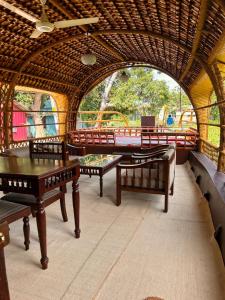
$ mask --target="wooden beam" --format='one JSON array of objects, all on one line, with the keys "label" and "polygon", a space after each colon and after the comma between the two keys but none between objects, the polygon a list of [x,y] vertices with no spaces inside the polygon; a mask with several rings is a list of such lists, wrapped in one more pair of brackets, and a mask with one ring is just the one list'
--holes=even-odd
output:
[{"label": "wooden beam", "polygon": [[[102,31],[97,31],[92,33],[92,36],[107,35],[115,34],[132,35],[136,35],[146,36],[169,42],[185,51],[186,53],[191,54],[191,52],[189,48],[172,39],[172,38],[168,36],[164,36],[160,34],[154,33],[150,31],[142,30],[104,30]],[[31,55],[27,56],[18,69],[19,73],[23,72],[23,71],[31,61],[35,59],[41,54],[50,49],[61,45],[62,44],[74,41],[77,41],[83,38],[83,34],[79,34],[79,35],[67,37],[45,46],[32,53]],[[196,55],[195,59],[196,59],[205,71],[206,74],[208,72],[205,68],[206,65],[202,58]],[[16,77],[19,74],[15,74]],[[54,0],[49,0],[52,1]]]},{"label": "wooden beam", "polygon": [[[165,41],[167,41],[180,48],[189,54],[191,54],[191,50],[187,47],[174,40],[170,37],[144,30],[101,30],[92,33],[92,37],[94,36],[96,37],[100,35],[122,34],[125,35],[141,35],[150,37]],[[66,43],[79,40],[83,38],[83,34],[78,34],[80,35],[66,37],[53,43],[47,45],[39,49],[35,52],[28,56],[26,58],[20,67],[20,71],[22,71],[30,62],[31,61],[47,50],[60,45],[64,43]],[[195,58],[200,64],[204,69],[203,63],[204,64],[205,63],[202,59],[201,57],[196,56]]]},{"label": "wooden beam", "polygon": [[17,7],[3,0],[0,0],[0,5],[14,13],[21,16],[26,19],[34,23],[39,20],[36,19],[36,18],[29,14]]},{"label": "wooden beam", "polygon": [[0,67],[0,71],[11,73],[23,76],[25,76],[36,79],[46,81],[53,83],[54,83],[65,86],[73,88],[76,92],[79,92],[79,88],[76,86],[70,83],[62,82],[55,80],[43,77],[30,74],[24,72],[20,72],[15,70],[7,69],[9,68]]},{"label": "wooden beam", "polygon": [[208,0],[201,0],[200,11],[198,22],[192,48],[191,55],[184,71],[181,75],[179,79],[180,83],[184,79],[191,67],[195,58],[201,40],[201,36],[205,21],[207,16],[208,6],[209,3]]},{"label": "wooden beam", "polygon": [[[100,44],[102,46],[108,51],[115,57],[118,59],[123,61],[124,60],[123,56],[110,46],[103,40],[100,37],[96,36],[90,35],[90,37]],[[74,19],[74,15],[73,15],[66,10],[62,5],[57,2],[57,0],[49,0],[49,2],[59,10],[70,19]],[[88,32],[88,27],[86,26],[79,26],[85,33]]]}]

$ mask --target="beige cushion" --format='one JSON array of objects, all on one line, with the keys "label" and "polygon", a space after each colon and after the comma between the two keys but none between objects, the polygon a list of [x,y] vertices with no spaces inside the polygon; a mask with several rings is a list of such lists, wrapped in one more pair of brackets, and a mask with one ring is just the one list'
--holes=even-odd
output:
[{"label": "beige cushion", "polygon": [[176,157],[176,150],[172,148],[170,149],[168,149],[166,153],[162,156],[162,159],[165,159],[171,161],[170,165],[169,166],[169,188],[170,188],[174,180],[175,173]]}]

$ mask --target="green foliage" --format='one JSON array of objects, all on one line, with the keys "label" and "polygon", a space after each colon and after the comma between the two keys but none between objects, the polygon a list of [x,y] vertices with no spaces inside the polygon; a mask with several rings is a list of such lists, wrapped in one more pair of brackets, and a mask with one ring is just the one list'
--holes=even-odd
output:
[{"label": "green foliage", "polygon": [[[209,111],[209,119],[212,121],[216,121],[216,123],[220,123],[220,117],[219,108],[218,106],[214,106],[210,108]],[[211,103],[216,103],[217,99],[214,91],[211,96]]]},{"label": "green foliage", "polygon": [[129,78],[126,82],[122,82],[117,80],[117,84],[113,86],[110,99],[112,106],[121,112],[127,114],[138,112],[140,116],[141,115],[157,115],[160,109],[163,105],[169,101],[169,90],[165,82],[157,80],[153,80],[153,74],[151,69],[147,68],[135,68],[127,70],[129,73]]},{"label": "green foliage", "polygon": [[32,106],[34,101],[35,95],[33,93],[27,92],[16,91],[15,94],[15,100],[19,103],[20,103],[26,107],[27,109],[31,109]]},{"label": "green foliage", "polygon": [[[101,94],[104,88],[104,82],[94,88],[90,93],[86,95],[81,103],[79,110],[82,111],[98,111],[101,103]],[[86,120],[90,119],[92,120],[96,119],[97,115],[82,115],[82,120]]]},{"label": "green foliage", "polygon": [[171,113],[175,114],[177,111],[181,109],[182,111],[186,109],[190,108],[191,103],[188,97],[183,91],[180,87],[175,87],[174,89],[170,91],[169,101],[168,106],[170,113]]},{"label": "green foliage", "polygon": [[210,117],[208,118],[211,120],[216,121],[216,123],[220,123],[220,115],[218,106],[215,106],[211,107],[211,108],[209,112]]},{"label": "green foliage", "polygon": [[218,127],[212,126],[208,126],[208,138],[207,140],[211,143],[216,146],[219,146],[220,142],[220,128]]},{"label": "green foliage", "polygon": [[[154,78],[152,69],[148,68],[143,68],[131,68],[120,71],[119,74],[114,82],[109,95],[109,102],[106,110],[115,110],[123,113],[127,115],[135,115],[138,119],[142,115],[153,115],[157,116],[161,108],[165,105],[167,105],[169,113],[175,113],[179,108],[181,96],[182,109],[190,107],[190,102],[183,90],[180,94],[180,87],[170,90],[166,82],[162,80],[155,80]],[[81,103],[80,110],[99,110],[106,82],[104,80],[88,94]],[[127,76],[127,80],[123,81],[121,74],[125,73]],[[91,117],[82,116],[83,120]]]}]

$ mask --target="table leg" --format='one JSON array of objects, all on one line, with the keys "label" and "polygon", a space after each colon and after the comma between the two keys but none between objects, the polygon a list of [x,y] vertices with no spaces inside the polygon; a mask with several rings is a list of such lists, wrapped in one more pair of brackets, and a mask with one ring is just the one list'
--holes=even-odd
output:
[{"label": "table leg", "polygon": [[104,196],[103,195],[103,177],[104,176],[100,175],[100,197]]},{"label": "table leg", "polygon": [[78,238],[80,237],[79,217],[80,211],[80,205],[79,188],[79,183],[78,185],[77,180],[73,180],[72,187],[72,194],[73,208],[74,212],[75,226],[75,237]]},{"label": "table leg", "polygon": [[6,272],[5,261],[4,254],[4,250],[2,247],[0,250],[0,287],[1,285],[0,294],[0,299],[9,300],[10,298],[8,286],[8,284]]},{"label": "table leg", "polygon": [[41,259],[40,261],[42,265],[42,269],[47,269],[48,267],[48,262],[49,260],[47,256],[47,251],[46,232],[46,216],[43,204],[41,200],[39,198],[39,201],[37,205],[36,219],[38,232],[40,245],[41,255]]}]

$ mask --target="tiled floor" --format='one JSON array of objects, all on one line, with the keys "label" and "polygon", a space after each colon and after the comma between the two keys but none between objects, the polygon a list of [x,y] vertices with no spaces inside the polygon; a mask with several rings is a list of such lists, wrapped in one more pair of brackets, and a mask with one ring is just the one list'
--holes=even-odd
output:
[{"label": "tiled floor", "polygon": [[217,246],[212,236],[212,227],[207,205],[193,181],[191,173],[187,166],[177,166],[176,173],[175,195],[170,199],[169,212],[166,214],[162,212],[164,201],[163,197],[144,194],[122,193],[122,204],[119,208],[115,206],[115,169],[104,176],[104,197],[99,198],[99,188],[98,177],[81,177],[80,182],[81,214],[81,238],[78,240],[73,237],[74,222],[72,217],[71,186],[68,187],[67,204],[69,220],[66,224],[62,222],[58,202],[47,208],[49,269],[42,271],[39,263],[40,253],[35,219],[31,219],[31,244],[28,253],[23,250],[22,222],[12,223],[10,232],[11,242],[5,249],[6,260],[11,299],[26,300],[50,299],[55,300],[61,299],[66,300],[141,300],[148,296],[157,296],[167,300],[220,300],[225,299],[225,276],[223,263]]}]

